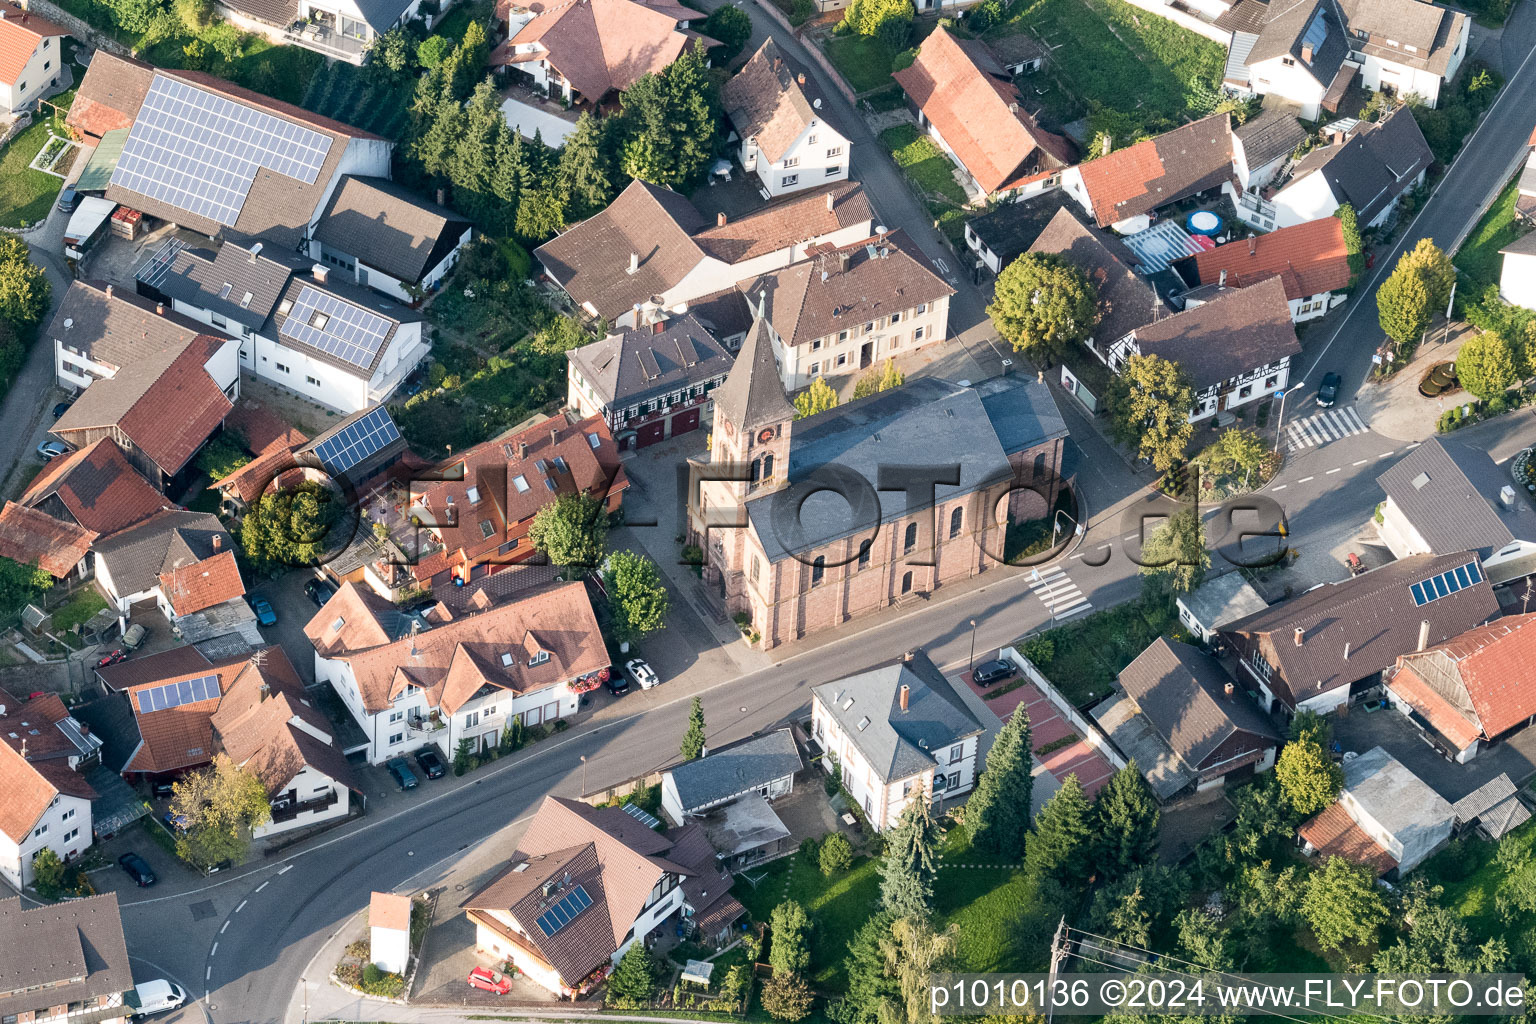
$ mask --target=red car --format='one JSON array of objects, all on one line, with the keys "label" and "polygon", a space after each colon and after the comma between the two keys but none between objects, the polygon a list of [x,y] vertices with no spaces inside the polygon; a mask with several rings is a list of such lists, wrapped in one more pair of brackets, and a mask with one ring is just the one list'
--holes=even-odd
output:
[{"label": "red car", "polygon": [[484,967],[475,967],[468,976],[468,984],[477,988],[503,995],[508,993],[512,985],[512,981],[509,977]]}]

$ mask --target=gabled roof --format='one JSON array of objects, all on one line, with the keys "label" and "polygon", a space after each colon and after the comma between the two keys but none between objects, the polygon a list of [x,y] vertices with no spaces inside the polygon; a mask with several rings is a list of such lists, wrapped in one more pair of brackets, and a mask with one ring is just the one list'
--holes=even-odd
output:
[{"label": "gabled roof", "polygon": [[1271,277],[1280,276],[1287,299],[1294,300],[1343,289],[1349,285],[1351,274],[1341,221],[1335,217],[1326,217],[1245,239],[1239,239],[1199,253],[1179,262],[1175,268],[1191,285],[1219,283],[1225,271],[1225,283],[1230,287],[1245,288]]},{"label": "gabled roof", "polygon": [[[3,2],[0,6],[0,81],[14,88],[40,43],[46,38],[69,35],[68,29],[43,18],[15,3]],[[61,53],[54,63],[62,62]]]},{"label": "gabled roof", "polygon": [[757,318],[738,351],[736,361],[723,384],[714,394],[714,402],[719,413],[740,431],[749,431],[760,425],[775,424],[792,421],[795,417],[794,409],[784,392],[775,354],[773,341],[765,321]]},{"label": "gabled roof", "polygon": [[1156,355],[1181,364],[1197,391],[1223,384],[1226,380],[1301,353],[1281,277],[1270,277],[1248,287],[1218,289],[1209,300],[1136,330],[1136,343],[1143,355]]},{"label": "gabled roof", "polygon": [[129,463],[116,442],[109,437],[52,460],[22,495],[21,503],[40,509],[57,518],[66,518],[101,536],[109,536],[170,506],[167,498],[148,483]]},{"label": "gabled roof", "polygon": [[1005,266],[1018,256],[1030,250],[1059,211],[1066,210],[1072,217],[1079,208],[1068,192],[1058,188],[1039,193],[1013,202],[1001,204],[993,211],[967,221],[967,227]]},{"label": "gabled roof", "polygon": [[1335,856],[1370,867],[1380,876],[1399,866],[1397,860],[1354,820],[1340,803],[1335,802],[1299,827],[1298,832],[1317,852],[1322,860]]},{"label": "gabled roof", "polygon": [[1248,66],[1279,57],[1288,58],[1325,88],[1331,84],[1350,54],[1351,45],[1346,36],[1345,18],[1336,0],[1270,0],[1264,25],[1247,59]]},{"label": "gabled roof", "polygon": [[[167,657],[170,652],[139,659],[139,681],[124,687],[139,735],[140,743],[123,768],[122,772],[166,773],[207,763],[212,759],[214,751],[211,721],[222,696],[249,661],[248,654],[216,662],[201,656],[199,661],[188,656]],[[186,682],[212,676],[216,681],[210,697],[161,708],[150,692],[169,684]]]},{"label": "gabled roof", "polygon": [[1218,186],[1231,176],[1232,138],[1228,114],[1219,112],[1077,166],[1098,224],[1105,227],[1134,216],[1149,213],[1167,204]]},{"label": "gabled roof", "polygon": [[1030,177],[1067,166],[1077,156],[1074,146],[1064,137],[1045,131],[1020,106],[1020,96],[1009,75],[981,41],[959,39],[940,26],[923,41],[913,64],[892,74],[907,95],[942,136],[964,168],[987,194],[1007,189]]},{"label": "gabled roof", "polygon": [[211,514],[181,510],[165,510],[130,528],[98,542],[96,549],[97,558],[107,563],[113,587],[119,596],[142,593],[158,588],[164,575],[211,558],[222,549],[227,553],[233,549],[231,537],[217,517]]},{"label": "gabled roof", "polygon": [[409,635],[413,620],[401,614],[395,605],[365,586],[349,580],[343,583],[337,592],[305,627],[305,633],[321,657],[332,657],[385,645]]},{"label": "gabled roof", "polygon": [[1400,654],[1417,648],[1422,622],[1429,622],[1428,644],[1436,644],[1498,616],[1498,601],[1485,579],[1418,606],[1411,587],[1477,560],[1473,552],[1409,556],[1347,580],[1323,585],[1222,628],[1222,635],[1269,640],[1269,652],[1277,662],[1269,685],[1297,703],[1388,668]]},{"label": "gabled roof", "polygon": [[1273,725],[1245,693],[1225,692],[1233,683],[1218,661],[1196,648],[1159,637],[1120,673],[1118,680],[1171,749],[1195,772],[1210,766],[1206,762],[1231,736],[1246,732],[1258,744],[1278,744],[1280,738]]},{"label": "gabled roof", "polygon": [[1468,15],[1440,5],[1416,0],[1341,0],[1351,30],[1366,33],[1366,38],[1355,37],[1351,44],[1360,52],[1379,59],[1422,70],[1444,77]]},{"label": "gabled roof", "polygon": [[1369,224],[1397,197],[1412,188],[1419,173],[1429,167],[1434,157],[1411,111],[1405,106],[1393,111],[1383,122],[1362,124],[1344,141],[1312,151],[1297,164],[1290,181],[1280,192],[1281,197],[1314,172],[1322,174],[1337,202],[1352,204],[1361,224]]},{"label": "gabled roof", "polygon": [[824,123],[823,98],[814,78],[806,76],[800,66],[786,57],[770,36],[752,57],[722,88],[724,110],[742,140],[752,140],[770,163],[777,163],[814,122]]},{"label": "gabled roof", "polygon": [[1298,119],[1300,108],[1292,104],[1280,101],[1273,95],[1266,97],[1263,111],[1232,129],[1233,135],[1240,143],[1248,168],[1255,170],[1292,153],[1308,137],[1308,133]]},{"label": "gabled roof", "polygon": [[1120,241],[1099,230],[1085,225],[1070,211],[1063,209],[1058,211],[1030,248],[1029,252],[1058,254],[1085,273],[1098,290],[1100,319],[1093,334],[1100,346],[1104,347],[1168,314],[1168,309],[1150,282],[1132,269],[1135,259]]},{"label": "gabled roof", "polygon": [[161,353],[178,353],[205,329],[202,325],[131,291],[102,282],[76,280],[70,284],[47,328],[47,337],[81,353],[93,361],[118,370],[152,359],[165,358]]},{"label": "gabled roof", "polygon": [[0,833],[18,843],[26,838],[58,794],[58,789],[16,750],[6,743],[0,743]]},{"label": "gabled roof", "polygon": [[1463,748],[1478,737],[1492,740],[1536,715],[1536,681],[1529,667],[1536,663],[1536,612],[1502,618],[1465,632],[1425,651],[1401,654],[1389,685],[1430,721],[1435,729]]},{"label": "gabled roof", "polygon": [[[269,319],[265,332],[278,338],[283,345],[297,350],[356,377],[372,379],[402,324],[422,322],[424,314],[389,297],[357,285],[317,263],[310,272],[291,275]],[[310,291],[335,300],[348,317],[365,320],[377,318],[382,322],[382,336],[368,341],[373,347],[371,353],[363,353],[369,361],[360,364],[339,356],[333,351],[312,342],[308,332],[295,321],[290,325],[290,314],[297,303]],[[333,329],[325,332],[326,337],[349,338],[344,327],[340,333]],[[317,328],[321,321],[312,318],[308,326]]]},{"label": "gabled roof", "polygon": [[246,591],[232,550],[225,549],[210,557],[187,565],[178,565],[159,575],[161,589],[166,595],[175,616],[189,615],[243,596]]},{"label": "gabled roof", "polygon": [[[924,652],[917,651],[904,660],[813,687],[814,696],[882,781],[889,783],[910,777],[935,766],[935,753],[983,731],[952,686]],[[900,704],[903,686],[907,693],[907,709],[903,711]]]},{"label": "gabled roof", "polygon": [[1515,493],[1509,506],[1499,499],[1504,488],[1513,486],[1508,472],[1494,463],[1488,452],[1452,439],[1430,438],[1377,478],[1378,484],[1434,553],[1473,550],[1484,560],[1516,540],[1536,542],[1536,514],[1525,495]]},{"label": "gabled roof", "polygon": [[705,383],[729,371],[734,359],[691,312],[649,325],[611,333],[602,340],[568,351],[567,358],[604,404],[620,408],[688,386]]},{"label": "gabled roof", "polygon": [[531,59],[545,60],[570,82],[573,90],[595,105],[609,92],[626,90],[645,74],[662,71],[691,45],[691,35],[679,24],[702,16],[693,10],[673,8],[666,10],[633,0],[567,0],[535,6],[535,15],[490,56],[492,66],[518,63]]},{"label": "gabled roof", "polygon": [[[68,759],[87,757],[100,749],[101,742],[73,716],[56,693],[45,693],[23,699],[13,693],[0,688],[0,704],[4,705],[0,718],[0,742],[7,743],[19,752],[25,743],[27,760],[35,763],[55,760],[67,766]],[[59,787],[66,791],[82,787],[83,781]],[[81,777],[71,772],[77,781]]]},{"label": "gabled roof", "polygon": [[796,743],[787,728],[778,730],[709,752],[706,756],[677,765],[669,771],[685,813],[704,808],[794,774],[803,766]]},{"label": "gabled roof", "polygon": [[56,519],[43,512],[15,502],[7,502],[0,512],[0,555],[23,564],[36,564],[59,580],[67,577],[88,553],[98,534],[68,521]]},{"label": "gabled roof", "polygon": [[0,991],[14,993],[0,999],[0,1015],[18,1015],[36,1010],[37,990],[45,990],[63,1003],[93,1004],[101,997],[116,997],[134,986],[116,893],[108,893],[46,905],[23,907],[20,897],[0,900],[0,947],[8,952],[0,963]]},{"label": "gabled roof", "polygon": [[[291,277],[309,267],[310,262],[284,250],[282,246],[260,240],[239,242],[231,240],[220,245],[215,254],[200,249],[182,248],[171,257],[168,271],[149,283],[173,299],[218,315],[254,331],[259,331],[272,313]],[[167,239],[162,251],[181,244],[178,238]]]},{"label": "gabled roof", "polygon": [[311,237],[325,245],[408,283],[418,282],[451,253],[471,223],[447,209],[419,197],[385,178],[343,175]]}]

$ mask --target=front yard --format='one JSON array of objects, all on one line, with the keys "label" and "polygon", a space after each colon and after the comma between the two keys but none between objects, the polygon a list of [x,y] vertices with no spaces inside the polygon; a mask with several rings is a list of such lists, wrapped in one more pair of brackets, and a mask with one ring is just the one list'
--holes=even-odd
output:
[{"label": "front yard", "polygon": [[1518,196],[1516,183],[1510,182],[1479,221],[1453,258],[1453,263],[1468,280],[1471,288],[1465,293],[1469,298],[1479,296],[1490,286],[1498,283],[1502,267],[1500,250],[1525,233],[1526,229],[1515,221],[1514,212]]},{"label": "front yard", "polygon": [[1156,639],[1177,627],[1178,621],[1171,599],[1144,599],[1099,611],[1075,622],[1046,631],[1040,636],[1050,640],[1053,653],[1049,659],[1036,659],[1037,667],[1075,707],[1082,707],[1108,694],[1120,672]]},{"label": "front yard", "polygon": [[8,143],[0,155],[0,226],[16,228],[33,225],[46,218],[63,184],[63,180],[54,175],[31,169],[27,166],[49,142],[52,119],[45,117],[37,120]]},{"label": "front yard", "polygon": [[856,932],[875,910],[879,900],[879,860],[869,857],[857,857],[849,869],[831,878],[824,877],[815,863],[798,853],[756,869],[748,869],[738,876],[732,891],[756,922],[768,922],[774,907],[787,899],[801,903],[814,923],[810,938],[811,964],[810,982],[816,989],[845,989],[847,982],[843,959]]},{"label": "front yard", "polygon": [[898,125],[881,133],[880,139],[900,168],[924,193],[941,197],[962,206],[966,200],[966,194],[954,178],[955,165],[931,138],[912,125]]}]

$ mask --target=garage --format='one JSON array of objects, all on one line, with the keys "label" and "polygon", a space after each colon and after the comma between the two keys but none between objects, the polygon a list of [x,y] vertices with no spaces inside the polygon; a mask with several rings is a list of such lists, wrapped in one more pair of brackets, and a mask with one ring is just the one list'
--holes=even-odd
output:
[{"label": "garage", "polygon": [[659,419],[636,428],[636,436],[635,447],[640,448],[664,440],[665,420]]},{"label": "garage", "polygon": [[685,410],[671,417],[671,436],[676,436],[697,429],[700,425],[700,407],[695,407]]}]

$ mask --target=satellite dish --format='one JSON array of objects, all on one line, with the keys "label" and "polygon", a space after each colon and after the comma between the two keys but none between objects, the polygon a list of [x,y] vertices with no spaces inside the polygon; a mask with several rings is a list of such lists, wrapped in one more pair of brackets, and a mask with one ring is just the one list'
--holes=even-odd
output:
[{"label": "satellite dish", "polygon": [[883,235],[887,233],[889,229],[884,225],[877,225],[875,228],[876,234]]}]

